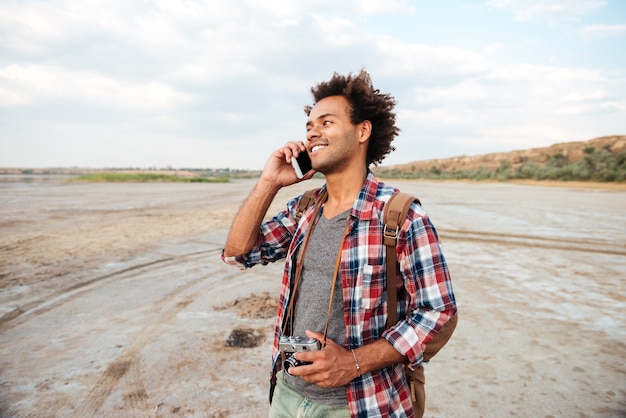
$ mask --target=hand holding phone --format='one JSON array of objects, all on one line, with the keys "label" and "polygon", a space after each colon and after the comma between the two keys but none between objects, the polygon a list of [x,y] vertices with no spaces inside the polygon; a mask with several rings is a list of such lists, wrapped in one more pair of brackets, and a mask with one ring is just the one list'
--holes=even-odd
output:
[{"label": "hand holding phone", "polygon": [[305,151],[299,153],[297,158],[291,157],[291,163],[298,179],[302,179],[312,168],[311,160],[307,152]]}]

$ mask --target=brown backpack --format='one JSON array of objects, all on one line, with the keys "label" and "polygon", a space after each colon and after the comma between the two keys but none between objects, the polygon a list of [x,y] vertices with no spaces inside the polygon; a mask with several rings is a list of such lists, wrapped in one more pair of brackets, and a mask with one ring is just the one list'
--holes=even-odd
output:
[{"label": "brown backpack", "polygon": [[[388,312],[387,327],[394,325],[397,321],[397,307],[396,274],[397,270],[396,247],[398,234],[413,202],[421,203],[418,198],[403,192],[395,192],[385,205],[383,212],[384,227],[383,232],[386,249],[387,292]],[[404,368],[406,380],[410,390],[415,418],[422,418],[425,408],[425,378],[423,364],[412,370],[408,366]],[[456,314],[447,321],[436,335],[426,345],[423,356],[423,361],[428,362],[450,339],[456,327],[458,315]],[[306,210],[315,203],[315,195],[318,189],[306,191],[299,202],[296,214],[296,221],[298,222]]]}]

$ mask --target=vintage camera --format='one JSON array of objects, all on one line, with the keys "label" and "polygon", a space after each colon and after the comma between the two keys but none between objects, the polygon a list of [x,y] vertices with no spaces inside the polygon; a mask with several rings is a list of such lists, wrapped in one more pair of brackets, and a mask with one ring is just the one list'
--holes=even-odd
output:
[{"label": "vintage camera", "polygon": [[289,367],[295,367],[309,363],[298,361],[293,355],[294,353],[299,352],[317,351],[320,350],[320,344],[316,339],[298,336],[281,336],[279,342],[279,350],[284,353],[286,358],[283,364],[283,368],[286,373],[289,373]]}]

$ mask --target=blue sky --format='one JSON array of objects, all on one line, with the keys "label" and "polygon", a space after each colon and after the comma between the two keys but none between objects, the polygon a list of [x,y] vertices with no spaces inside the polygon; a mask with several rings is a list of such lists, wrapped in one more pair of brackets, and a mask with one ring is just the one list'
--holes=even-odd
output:
[{"label": "blue sky", "polygon": [[310,86],[338,73],[369,71],[377,88],[396,97],[400,135],[394,143],[397,149],[382,165],[429,159],[523,149],[626,132],[626,2],[622,0],[540,0],[424,1],[384,0],[294,2],[290,0],[263,1],[171,0],[144,1],[130,0],[0,0],[0,167],[174,167],[260,169],[270,152],[290,140],[304,139],[306,117],[301,109],[311,103]]}]

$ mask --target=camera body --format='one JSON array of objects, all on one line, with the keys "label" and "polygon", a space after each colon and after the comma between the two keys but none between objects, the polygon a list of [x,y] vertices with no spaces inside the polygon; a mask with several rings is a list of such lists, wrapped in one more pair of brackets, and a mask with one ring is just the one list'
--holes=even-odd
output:
[{"label": "camera body", "polygon": [[311,363],[300,362],[292,355],[297,352],[307,352],[320,350],[320,344],[316,339],[298,336],[281,336],[279,342],[279,350],[284,353],[286,358],[283,363],[283,368],[286,373],[289,373],[289,368]]}]

